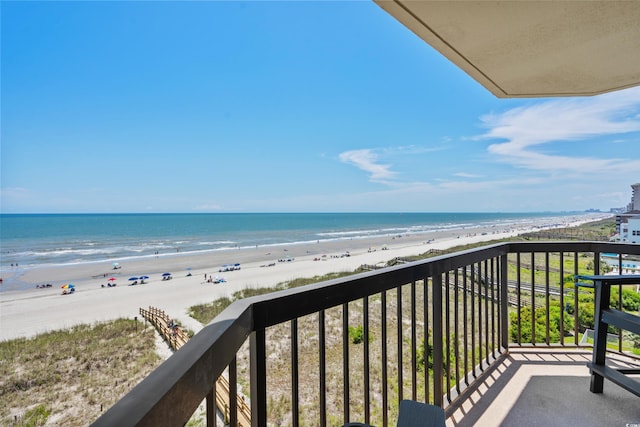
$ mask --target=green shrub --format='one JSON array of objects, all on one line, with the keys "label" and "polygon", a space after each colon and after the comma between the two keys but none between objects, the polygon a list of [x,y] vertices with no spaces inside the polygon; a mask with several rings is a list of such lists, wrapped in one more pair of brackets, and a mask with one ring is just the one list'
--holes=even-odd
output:
[{"label": "green shrub", "polygon": [[[416,362],[419,371],[424,371],[425,366],[432,371],[434,362],[433,358],[434,352],[431,337],[425,347],[424,339],[421,344],[417,349]],[[443,370],[447,370],[449,366],[455,365],[456,354],[455,349],[455,338],[454,334],[451,334],[450,339],[450,350],[449,357],[446,357],[446,340],[443,339],[442,351],[443,353]],[[424,356],[428,353],[428,357]],[[450,374],[454,376],[454,373]]]},{"label": "green shrub", "polygon": [[[561,308],[557,302],[549,306],[549,342],[554,343],[562,342],[562,338],[560,335],[560,318]],[[541,343],[546,342],[547,335],[546,326],[547,313],[545,308],[541,307],[536,309],[534,313],[535,319],[535,343]],[[532,342],[531,307],[527,306],[520,309],[520,333],[522,342]],[[512,342],[518,342],[518,322],[517,311],[510,313],[510,332]],[[563,329],[566,335],[574,328],[573,317],[568,313],[563,316]]]},{"label": "green shrub", "polygon": [[40,404],[25,413],[21,425],[31,427],[41,426],[45,425],[48,418],[50,414],[50,412],[44,404]]},{"label": "green shrub", "polygon": [[[349,336],[353,344],[359,344],[363,342],[364,340],[364,329],[362,325],[360,325],[356,327],[349,326],[348,331]],[[372,339],[371,334],[369,334],[369,342]]]},{"label": "green shrub", "polygon": [[[623,310],[631,312],[637,313],[640,307],[640,293],[639,293],[632,289],[622,289],[622,306]],[[617,307],[619,303],[619,295],[617,289],[613,288],[611,294],[610,305],[613,307]]]},{"label": "green shrub", "polygon": [[[578,325],[578,331],[583,332],[587,329],[594,329],[594,295],[593,290],[585,293],[581,292],[578,297],[579,302]],[[635,313],[640,309],[640,294],[632,289],[622,289],[622,310]],[[610,302],[610,307],[618,307],[619,303],[619,292],[614,288],[611,293]],[[567,313],[574,314],[574,308],[573,295],[569,295],[567,304]],[[611,328],[609,332],[616,333],[615,328]]]}]

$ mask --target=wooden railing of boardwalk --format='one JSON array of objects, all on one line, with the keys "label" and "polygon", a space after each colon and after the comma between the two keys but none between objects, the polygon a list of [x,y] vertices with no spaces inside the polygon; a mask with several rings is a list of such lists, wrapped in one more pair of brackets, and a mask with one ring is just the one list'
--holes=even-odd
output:
[{"label": "wooden railing of boardwalk", "polygon": [[[154,307],[149,307],[148,309],[140,308],[140,314],[154,326],[168,343],[175,352],[184,345],[189,340],[189,336],[185,333],[183,329],[173,323],[170,318],[164,311]],[[224,376],[220,376],[216,382],[216,405],[223,414],[226,423],[230,418],[229,410],[230,406],[230,388],[228,380]],[[237,395],[238,421],[238,426],[247,427],[251,427],[251,411],[249,406],[243,396]]]},{"label": "wooden railing of boardwalk", "polygon": [[140,314],[153,325],[154,325],[173,350],[176,351],[186,343],[189,339],[188,335],[177,325],[172,323],[171,319],[164,311],[154,307],[149,307],[148,311],[140,307]]},{"label": "wooden railing of boardwalk", "polygon": [[[364,264],[360,265],[359,269],[363,271],[372,271],[381,269],[401,264],[412,262],[413,261],[408,259],[397,257],[389,261],[384,263],[380,263],[375,265],[368,264]],[[423,254],[424,258],[441,255],[445,253],[443,250],[435,249],[430,249]]]}]

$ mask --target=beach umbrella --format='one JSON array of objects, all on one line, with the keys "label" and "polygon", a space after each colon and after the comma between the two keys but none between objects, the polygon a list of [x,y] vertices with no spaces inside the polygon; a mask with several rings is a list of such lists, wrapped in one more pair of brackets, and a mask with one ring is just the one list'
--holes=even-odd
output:
[{"label": "beach umbrella", "polygon": [[114,277],[110,277],[112,278],[108,279],[108,281],[113,281],[118,280]]},{"label": "beach umbrella", "polygon": [[139,277],[140,280],[144,280],[149,279],[149,276],[144,275]]},{"label": "beach umbrella", "polygon": [[112,262],[112,266],[114,266],[114,267],[119,265],[119,263],[118,262],[114,262],[113,264]]},{"label": "beach umbrella", "polygon": [[127,280],[132,281],[136,281],[140,279],[137,277],[131,277]]},{"label": "beach umbrella", "polygon": [[72,284],[64,284],[66,285],[62,285],[61,288],[66,289],[74,288],[75,286]]},{"label": "beach umbrella", "polygon": [[165,277],[167,276],[169,276],[172,274],[168,272],[166,272],[161,275]]}]

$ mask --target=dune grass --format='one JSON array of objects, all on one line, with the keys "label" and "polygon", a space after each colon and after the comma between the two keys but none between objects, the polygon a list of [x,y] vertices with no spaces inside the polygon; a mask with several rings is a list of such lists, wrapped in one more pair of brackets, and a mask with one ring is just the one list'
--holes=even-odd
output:
[{"label": "dune grass", "polygon": [[88,424],[105,411],[161,363],[155,348],[155,331],[134,320],[118,319],[118,320],[90,325],[79,325],[66,330],[48,332],[29,339],[23,338],[0,342],[0,424],[24,426],[53,425],[79,426]]},{"label": "dune grass", "polygon": [[211,303],[196,305],[189,308],[189,315],[204,325],[208,324],[212,320],[234,301],[254,296],[262,295],[282,290],[289,289],[310,284],[342,277],[354,274],[359,271],[353,272],[342,272],[330,273],[325,275],[302,278],[299,278],[283,282],[271,287],[249,287],[233,293],[231,297],[224,297],[216,300]]}]

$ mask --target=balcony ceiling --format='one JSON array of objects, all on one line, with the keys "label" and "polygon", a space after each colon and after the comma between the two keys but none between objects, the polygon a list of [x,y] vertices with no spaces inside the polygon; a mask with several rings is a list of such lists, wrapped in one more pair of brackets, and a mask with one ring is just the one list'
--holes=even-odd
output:
[{"label": "balcony ceiling", "polygon": [[594,95],[640,85],[640,1],[431,1],[373,0],[381,7],[426,42],[462,69],[496,96],[500,98],[574,96]]}]

